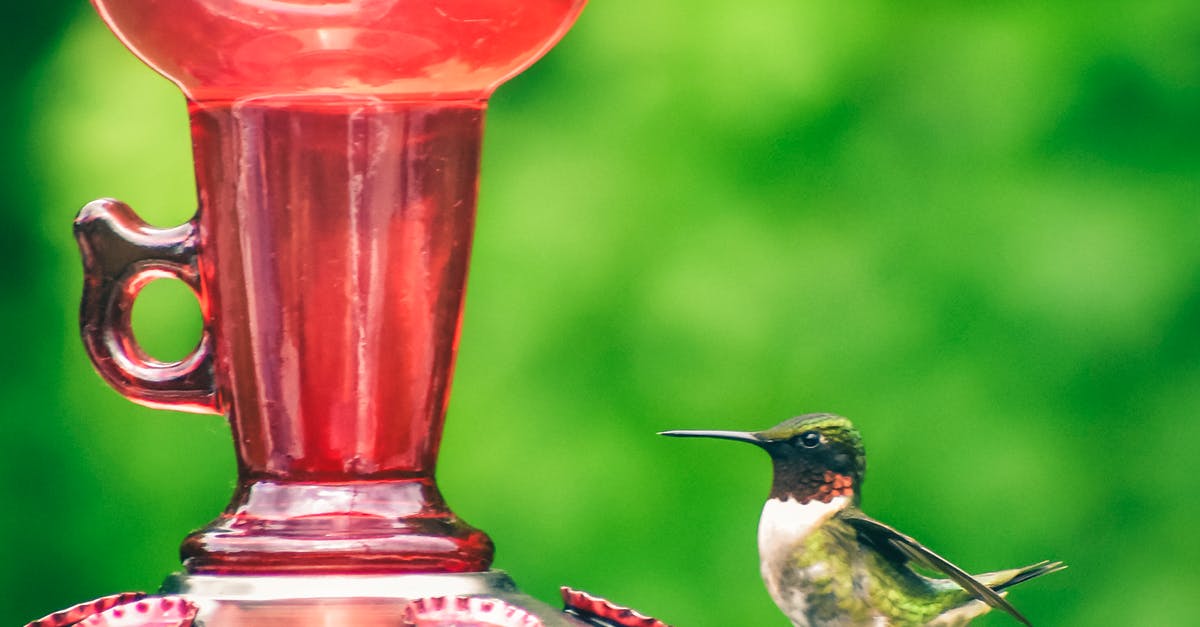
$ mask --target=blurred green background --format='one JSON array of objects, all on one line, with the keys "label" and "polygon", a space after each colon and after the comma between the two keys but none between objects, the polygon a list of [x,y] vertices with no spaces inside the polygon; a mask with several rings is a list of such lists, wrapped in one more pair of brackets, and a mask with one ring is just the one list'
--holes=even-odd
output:
[{"label": "blurred green background", "polygon": [[[455,511],[495,537],[498,563],[531,593],[556,603],[558,584],[582,587],[681,625],[785,625],[759,582],[754,532],[770,469],[759,452],[723,442],[667,440],[653,434],[667,428],[761,429],[798,412],[835,411],[857,420],[871,457],[864,506],[972,571],[1056,558],[1072,569],[1018,588],[1011,598],[1039,625],[1195,625],[1200,560],[1200,182],[1200,4],[1188,1],[938,3],[596,0],[558,50],[499,91],[490,110],[477,236],[460,358],[438,476]],[[129,589],[153,589],[177,564],[177,542],[224,507],[235,475],[228,431],[221,419],[147,410],[122,400],[91,371],[74,327],[81,275],[69,225],[76,209],[92,198],[115,195],[161,226],[186,221],[195,205],[184,105],[175,88],[129,56],[82,1],[8,2],[1,40],[0,217],[3,436],[0,440],[0,624],[19,624],[78,601]],[[198,336],[199,318],[187,290],[160,281],[138,303],[136,327],[152,353],[178,358]],[[990,616],[976,624],[1013,625],[1005,616]]]}]

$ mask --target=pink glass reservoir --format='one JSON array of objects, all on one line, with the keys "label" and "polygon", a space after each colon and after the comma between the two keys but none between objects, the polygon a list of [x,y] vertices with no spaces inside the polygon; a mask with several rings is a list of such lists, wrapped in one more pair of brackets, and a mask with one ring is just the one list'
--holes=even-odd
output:
[{"label": "pink glass reservoir", "polygon": [[431,473],[438,444],[436,427],[444,413],[458,329],[473,224],[483,107],[479,102],[432,105],[331,97],[196,105],[191,108],[201,206],[201,277],[207,309],[214,320],[217,381],[225,408],[233,418],[238,455],[245,475],[266,479],[336,480],[349,474],[364,478],[410,478]]},{"label": "pink glass reservoir", "polygon": [[432,105],[338,97],[304,97],[296,99],[192,104],[200,207],[202,297],[213,323],[216,380],[223,409],[230,415],[243,484],[226,516],[185,543],[184,556],[193,571],[286,570],[341,567],[357,570],[483,570],[490,562],[492,547],[485,535],[464,525],[447,510],[432,480],[456,346],[474,214],[483,106],[478,102]]},{"label": "pink glass reservoir", "polygon": [[[583,7],[581,0],[95,0],[102,17],[134,52],[181,87],[189,101],[199,201],[197,217],[182,227],[155,230],[114,200],[87,206],[75,225],[85,261],[85,291],[81,317],[85,345],[102,376],[130,398],[149,405],[228,415],[239,463],[239,486],[226,513],[183,543],[184,562],[193,573],[360,572],[454,572],[486,570],[491,562],[492,543],[449,511],[433,479],[458,337],[475,207],[484,112],[491,89],[532,62],[561,37]],[[163,275],[183,279],[197,291],[204,316],[205,336],[195,354],[177,363],[158,363],[139,350],[128,328],[129,308],[142,285]]]}]

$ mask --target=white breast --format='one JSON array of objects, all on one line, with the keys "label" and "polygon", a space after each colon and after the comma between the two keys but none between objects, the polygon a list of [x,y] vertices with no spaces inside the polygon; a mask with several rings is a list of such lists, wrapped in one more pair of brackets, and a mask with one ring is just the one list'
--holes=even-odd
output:
[{"label": "white breast", "polygon": [[848,504],[848,497],[842,496],[831,499],[829,503],[813,500],[803,504],[790,498],[786,500],[769,499],[764,506],[758,530],[758,542],[760,558],[766,561],[767,556],[780,556],[788,554],[792,547]]},{"label": "white breast", "polygon": [[[849,497],[842,496],[831,499],[829,503],[813,500],[803,504],[793,499],[769,499],[764,506],[758,530],[758,543],[762,576],[767,589],[777,606],[799,627],[807,625],[806,610],[807,604],[802,586],[791,585],[786,591],[781,584],[780,578],[784,569],[796,568],[788,560],[797,544],[848,504]],[[817,576],[821,573],[797,573],[802,580],[807,575]],[[824,568],[820,563],[812,568]]]}]

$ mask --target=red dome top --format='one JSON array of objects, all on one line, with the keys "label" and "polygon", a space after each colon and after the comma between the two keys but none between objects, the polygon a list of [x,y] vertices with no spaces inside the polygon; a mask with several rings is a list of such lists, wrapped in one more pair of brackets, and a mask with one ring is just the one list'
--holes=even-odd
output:
[{"label": "red dome top", "polygon": [[177,84],[193,100],[232,99],[288,94],[358,94],[409,99],[485,98],[500,84],[534,62],[565,34],[587,0],[92,0],[104,20],[138,57]]}]

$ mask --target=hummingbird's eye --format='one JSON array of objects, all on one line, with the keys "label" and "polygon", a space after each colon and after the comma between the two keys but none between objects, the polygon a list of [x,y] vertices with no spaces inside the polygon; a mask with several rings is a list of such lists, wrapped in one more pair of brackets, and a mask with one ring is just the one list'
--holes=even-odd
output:
[{"label": "hummingbird's eye", "polygon": [[796,437],[796,442],[805,448],[815,448],[820,445],[822,439],[820,434],[815,431],[806,431]]}]

